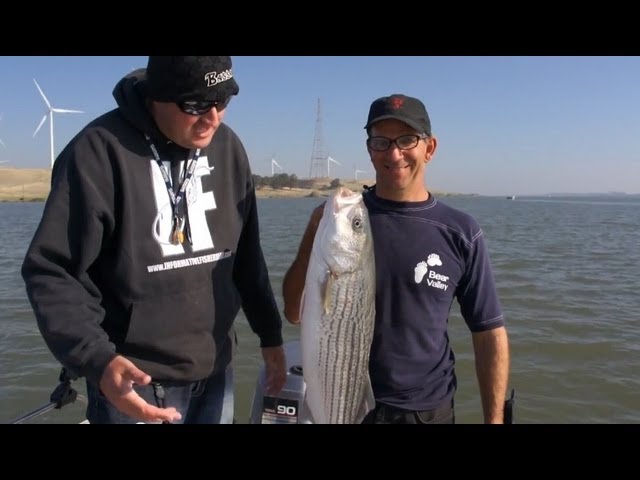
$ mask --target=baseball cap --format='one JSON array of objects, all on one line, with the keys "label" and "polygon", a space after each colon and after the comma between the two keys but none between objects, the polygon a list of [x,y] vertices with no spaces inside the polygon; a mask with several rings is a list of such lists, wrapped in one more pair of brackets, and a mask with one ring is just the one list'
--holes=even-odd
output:
[{"label": "baseball cap", "polygon": [[146,72],[147,76],[147,91],[150,99],[163,102],[180,102],[186,100],[209,101],[220,101],[239,93],[239,87],[233,76],[232,69],[232,62],[230,56],[149,56]]},{"label": "baseball cap", "polygon": [[364,128],[368,129],[376,122],[387,119],[396,119],[405,123],[420,133],[425,133],[431,137],[431,125],[429,117],[424,104],[416,98],[400,94],[391,94],[393,95],[382,97],[377,99],[371,104],[367,122]]}]

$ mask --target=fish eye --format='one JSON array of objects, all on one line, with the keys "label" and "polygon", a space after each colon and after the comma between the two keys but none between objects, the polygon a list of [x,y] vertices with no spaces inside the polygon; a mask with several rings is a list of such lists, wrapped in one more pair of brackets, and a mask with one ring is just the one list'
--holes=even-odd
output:
[{"label": "fish eye", "polygon": [[363,219],[360,217],[357,216],[352,219],[352,228],[355,230],[361,230],[363,227]]}]

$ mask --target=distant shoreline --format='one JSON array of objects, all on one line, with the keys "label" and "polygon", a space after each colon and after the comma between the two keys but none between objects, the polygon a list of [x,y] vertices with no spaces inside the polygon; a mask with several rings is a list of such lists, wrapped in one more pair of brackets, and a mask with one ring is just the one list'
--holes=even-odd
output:
[{"label": "distant shoreline", "polygon": [[[50,189],[51,169],[35,169],[0,166],[0,202],[44,202],[48,196]],[[256,198],[319,198],[328,197],[333,190],[330,186],[331,180],[327,178],[317,180],[311,189],[294,188],[274,189],[270,187],[264,187],[256,190]],[[361,190],[364,185],[372,185],[376,182],[372,179],[356,180],[341,180],[341,184],[353,190]],[[434,195],[443,196],[452,195],[445,192],[439,192],[433,191]]]},{"label": "distant shoreline", "polygon": [[[0,166],[0,202],[43,202],[48,198],[51,187],[51,169],[45,168],[17,168]],[[256,197],[261,198],[286,198],[327,197],[331,192],[330,179],[318,179],[312,188],[290,188],[274,189],[270,187],[263,187],[256,190]],[[361,190],[363,185],[372,185],[375,180],[360,180],[356,181],[340,180],[343,185],[355,190]]]},{"label": "distant shoreline", "polygon": [[[51,169],[35,169],[6,167],[0,166],[0,202],[44,202],[50,193]],[[263,187],[256,190],[256,197],[261,198],[284,198],[327,197],[331,192],[330,179],[321,179],[314,184],[314,188],[307,189],[295,188],[274,189],[270,187]],[[343,185],[353,189],[362,189],[363,185],[372,185],[374,180],[350,181],[344,180]]]}]

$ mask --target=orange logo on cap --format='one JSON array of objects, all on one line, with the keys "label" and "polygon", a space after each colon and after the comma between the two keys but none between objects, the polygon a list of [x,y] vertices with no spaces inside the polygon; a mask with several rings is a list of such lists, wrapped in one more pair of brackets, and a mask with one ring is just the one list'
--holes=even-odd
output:
[{"label": "orange logo on cap", "polygon": [[391,100],[391,104],[393,109],[401,109],[404,103],[404,99],[397,97],[393,97]]}]

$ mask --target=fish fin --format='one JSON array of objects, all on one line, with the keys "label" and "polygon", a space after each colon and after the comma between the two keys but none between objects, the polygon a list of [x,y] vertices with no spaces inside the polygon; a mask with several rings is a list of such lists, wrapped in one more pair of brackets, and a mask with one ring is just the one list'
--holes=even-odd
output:
[{"label": "fish fin", "polygon": [[304,307],[306,296],[306,287],[304,287],[302,292],[301,297],[299,308],[299,319],[302,320],[303,316]]},{"label": "fish fin", "polygon": [[331,302],[330,293],[332,290],[332,286],[333,276],[330,271],[328,271],[325,278],[322,283],[323,308],[325,315],[328,315],[330,308]]},{"label": "fish fin", "polygon": [[362,401],[358,412],[355,421],[356,424],[360,424],[364,419],[369,412],[375,408],[375,399],[372,387],[371,380],[369,374],[366,377],[366,384],[364,389]]}]

